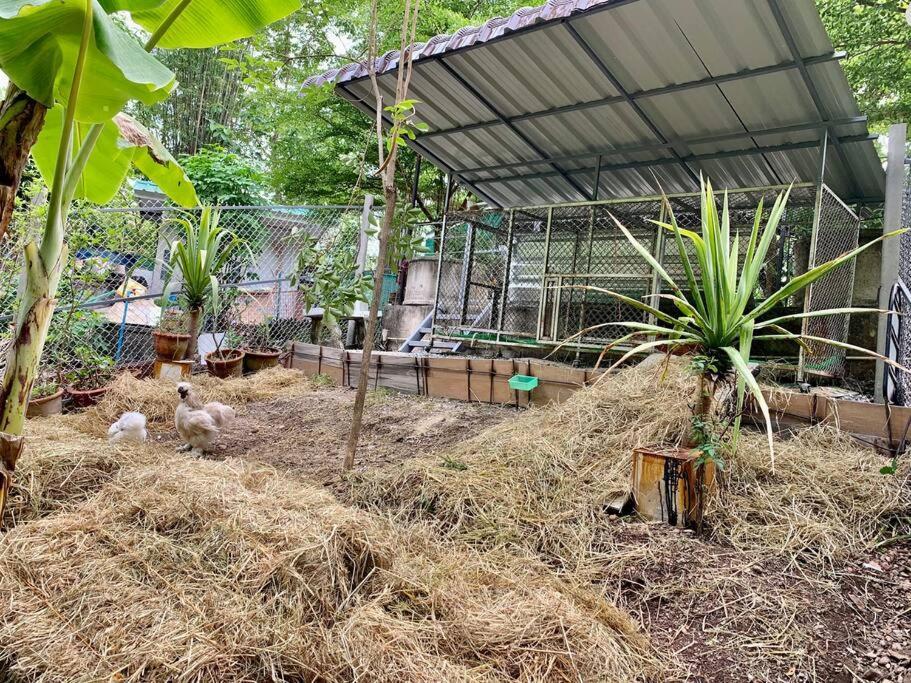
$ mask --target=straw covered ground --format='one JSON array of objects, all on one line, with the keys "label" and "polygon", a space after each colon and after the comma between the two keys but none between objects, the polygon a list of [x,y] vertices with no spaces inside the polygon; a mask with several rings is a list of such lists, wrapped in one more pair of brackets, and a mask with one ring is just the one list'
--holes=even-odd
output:
[{"label": "straw covered ground", "polygon": [[[345,480],[305,466],[314,438],[331,441],[347,411],[344,389],[318,389],[297,373],[280,370],[230,382],[194,378],[204,396],[240,407],[238,444],[226,446],[224,461],[198,460],[172,453],[173,383],[121,379],[100,406],[83,414],[33,422],[11,501],[16,523],[0,540],[0,663],[24,681],[496,681],[838,680],[866,674],[860,654],[884,623],[901,623],[902,602],[884,575],[874,576],[881,538],[900,535],[911,514],[907,464],[893,477],[879,474],[884,459],[824,424],[777,441],[774,472],[763,435],[747,432],[724,474],[722,492],[708,510],[705,537],[609,513],[609,506],[628,492],[631,450],[638,445],[679,442],[689,425],[693,382],[681,360],[614,373],[561,405],[516,412],[418,405],[423,399],[376,395],[368,411],[368,441],[386,467],[368,467]],[[107,425],[128,409],[146,413],[155,440],[141,447],[110,449],[103,438]],[[463,440],[443,414],[485,430]],[[307,426],[296,439],[275,432],[278,420]],[[254,462],[263,452],[277,468]]]},{"label": "straw covered ground", "polygon": [[639,680],[657,673],[646,638],[623,612],[596,596],[558,581],[536,563],[486,557],[467,549],[442,546],[417,529],[405,533],[380,518],[342,506],[320,487],[287,481],[272,469],[233,461],[213,463],[177,457],[154,466],[123,470],[99,495],[70,511],[17,527],[0,541],[0,641],[12,672],[40,681],[161,680],[225,681],[318,680],[334,681]]}]

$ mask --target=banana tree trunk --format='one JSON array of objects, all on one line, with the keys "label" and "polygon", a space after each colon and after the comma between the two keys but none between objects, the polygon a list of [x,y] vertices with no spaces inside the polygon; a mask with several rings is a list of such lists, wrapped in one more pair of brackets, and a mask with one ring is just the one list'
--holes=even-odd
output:
[{"label": "banana tree trunk", "polygon": [[200,325],[201,309],[197,308],[189,309],[188,316],[188,328],[189,340],[186,352],[184,358],[186,359],[195,360],[198,353],[198,338]]},{"label": "banana tree trunk", "polygon": [[5,99],[0,104],[0,239],[2,239],[9,225],[15,204],[16,194],[19,187],[23,170],[28,160],[30,151],[35,142],[44,123],[46,108],[13,85],[9,84]]},{"label": "banana tree trunk", "polygon": [[10,348],[0,393],[0,516],[4,509],[14,470],[24,445],[22,434],[28,402],[37,371],[56,302],[55,297],[67,251],[61,243],[48,250],[49,256],[33,242],[29,242],[24,249],[24,269],[20,286],[21,298],[15,326],[15,334]]}]

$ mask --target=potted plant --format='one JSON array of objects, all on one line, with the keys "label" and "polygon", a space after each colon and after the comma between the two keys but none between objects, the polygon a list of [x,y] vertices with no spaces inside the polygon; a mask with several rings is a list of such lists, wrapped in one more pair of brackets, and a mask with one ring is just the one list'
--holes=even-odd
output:
[{"label": "potted plant", "polygon": [[32,418],[60,414],[62,411],[64,391],[59,382],[52,379],[47,379],[36,384],[32,389],[27,409],[27,417]]},{"label": "potted plant", "polygon": [[[170,258],[167,265],[167,279],[162,299],[168,300],[172,294],[179,291],[181,307],[187,311],[187,332],[189,336],[185,357],[193,360],[197,355],[200,326],[203,312],[208,308],[218,317],[220,288],[218,278],[219,273],[238,251],[246,249],[246,257],[252,260],[252,255],[247,245],[231,232],[219,226],[219,214],[210,207],[202,207],[197,221],[191,213],[183,218],[175,218],[168,222],[178,225],[183,239],[172,242]],[[179,275],[179,280],[173,279]]]},{"label": "potted plant", "polygon": [[[233,330],[228,329],[223,335],[215,350],[205,355],[206,370],[213,376],[223,379],[242,376],[244,363],[245,353],[240,347],[241,343],[240,337]],[[222,344],[227,342],[228,346],[222,348]]]},{"label": "potted plant", "polygon": [[154,348],[157,356],[160,360],[167,361],[181,360],[185,357],[191,334],[187,333],[187,316],[185,312],[176,308],[164,309],[157,329],[152,332]]},{"label": "potted plant", "polygon": [[279,362],[281,350],[271,344],[270,318],[268,318],[261,323],[252,327],[244,347],[244,371],[250,373],[277,366]]},{"label": "potted plant", "polygon": [[114,374],[115,366],[113,358],[100,353],[88,345],[80,344],[74,348],[74,355],[78,362],[77,366],[64,374],[67,385],[67,392],[71,398],[74,406],[78,408],[85,408],[93,406],[103,397]]}]

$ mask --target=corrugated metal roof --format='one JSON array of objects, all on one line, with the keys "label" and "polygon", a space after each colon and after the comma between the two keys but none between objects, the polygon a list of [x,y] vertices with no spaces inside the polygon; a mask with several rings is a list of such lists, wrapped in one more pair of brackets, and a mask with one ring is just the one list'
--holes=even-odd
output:
[{"label": "corrugated metal roof", "polygon": [[[696,190],[699,172],[711,176],[717,187],[751,187],[813,181],[818,177],[820,142],[828,131],[830,142],[824,180],[848,201],[880,201],[884,191],[884,174],[870,135],[812,0],[551,0],[547,4],[414,46],[414,73],[410,95],[419,100],[418,115],[430,128],[411,146],[492,203],[513,206],[592,199],[600,154],[599,198],[634,197],[659,191],[686,192]],[[365,64],[352,64],[308,79],[307,85],[335,82],[338,93],[371,114],[373,98]],[[390,52],[376,60],[382,91],[391,99],[399,53]]]}]

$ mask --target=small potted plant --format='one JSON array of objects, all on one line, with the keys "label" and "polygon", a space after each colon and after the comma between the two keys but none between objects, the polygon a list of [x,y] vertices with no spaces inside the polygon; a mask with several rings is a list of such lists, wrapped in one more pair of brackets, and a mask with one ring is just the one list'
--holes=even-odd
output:
[{"label": "small potted plant", "polygon": [[[227,330],[222,337],[215,350],[205,355],[205,362],[207,370],[211,375],[224,379],[234,377],[242,377],[245,353],[240,347],[241,341],[238,335],[232,330]],[[222,349],[222,344],[227,342],[227,346]]]},{"label": "small potted plant", "polygon": [[33,386],[27,409],[27,418],[42,417],[60,414],[62,410],[64,391],[59,382],[50,378],[43,378]]},{"label": "small potted plant", "polygon": [[247,342],[244,347],[245,356],[243,364],[245,373],[252,373],[278,365],[281,350],[271,344],[270,319],[268,318],[261,323],[252,327],[248,335]]},{"label": "small potted plant", "polygon": [[77,345],[74,350],[74,354],[79,364],[64,375],[67,382],[67,392],[71,398],[74,406],[78,408],[85,408],[93,406],[103,397],[114,374],[115,366],[113,358],[103,355],[86,345]]},{"label": "small potted plant", "polygon": [[176,308],[163,309],[158,329],[152,332],[154,347],[158,359],[165,361],[174,361],[183,359],[186,353],[190,337],[186,312]]}]

